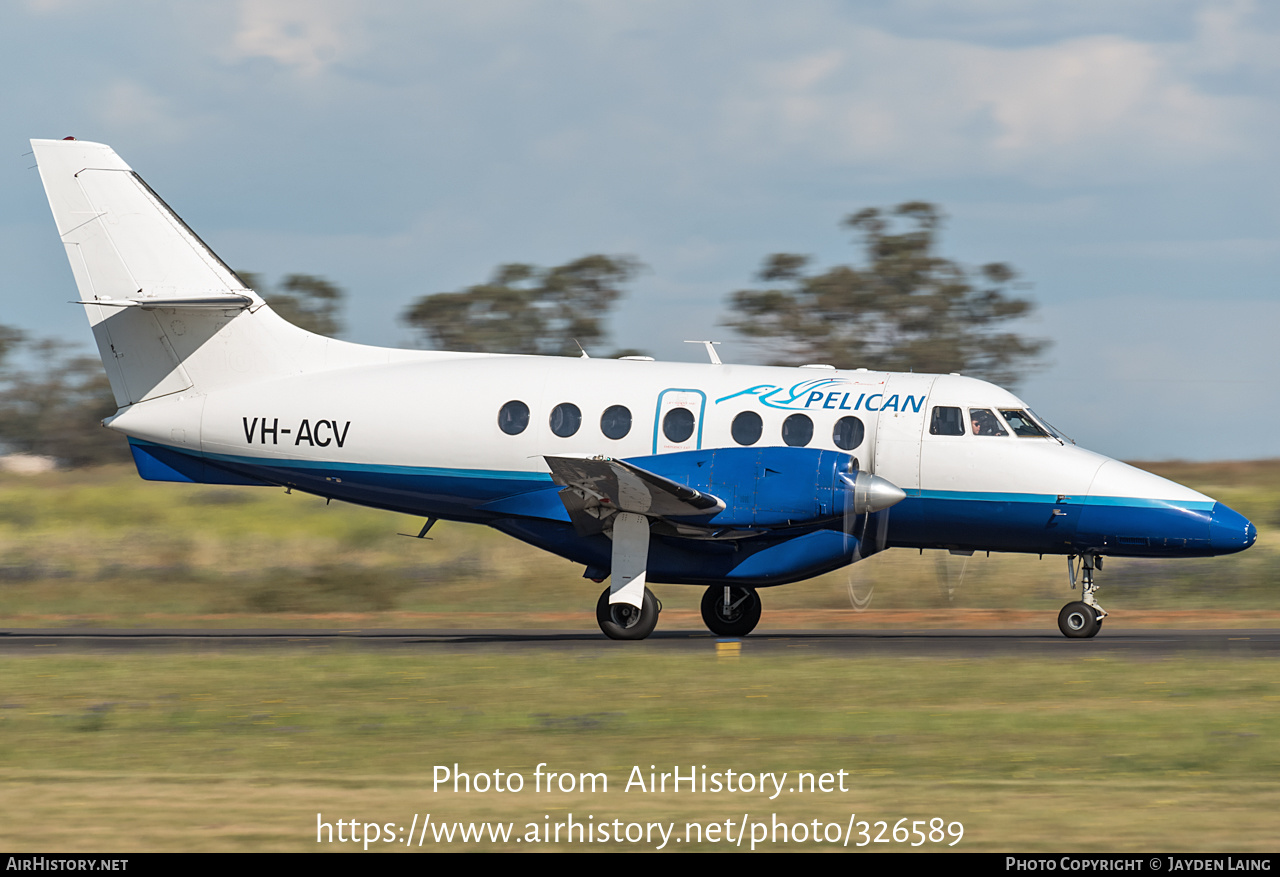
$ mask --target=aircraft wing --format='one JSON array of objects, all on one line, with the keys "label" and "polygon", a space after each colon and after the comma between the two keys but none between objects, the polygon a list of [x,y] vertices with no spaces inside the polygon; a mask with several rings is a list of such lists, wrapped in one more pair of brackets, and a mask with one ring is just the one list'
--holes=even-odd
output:
[{"label": "aircraft wing", "polygon": [[650,517],[700,515],[714,515],[727,507],[720,498],[676,482],[624,461],[604,457],[578,458],[545,456],[555,483],[567,489],[560,493],[572,518],[585,509],[596,509],[595,517],[605,510],[634,513]]}]

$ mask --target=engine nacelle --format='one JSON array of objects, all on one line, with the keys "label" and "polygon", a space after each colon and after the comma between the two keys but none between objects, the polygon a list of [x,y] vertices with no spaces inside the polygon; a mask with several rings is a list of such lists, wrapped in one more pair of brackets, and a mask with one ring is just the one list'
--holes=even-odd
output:
[{"label": "engine nacelle", "polygon": [[855,491],[858,483],[875,477],[857,470],[857,460],[849,454],[835,451],[786,447],[722,448],[681,452],[627,459],[628,463],[704,493],[720,498],[727,507],[712,519],[700,518],[695,523],[738,528],[770,528],[803,525],[841,517],[846,513],[847,493]]}]

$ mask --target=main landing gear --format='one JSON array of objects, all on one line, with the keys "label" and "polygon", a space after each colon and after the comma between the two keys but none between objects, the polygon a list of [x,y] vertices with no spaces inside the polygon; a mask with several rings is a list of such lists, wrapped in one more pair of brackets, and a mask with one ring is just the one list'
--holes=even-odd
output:
[{"label": "main landing gear", "polygon": [[606,587],[599,598],[596,610],[598,624],[605,635],[614,640],[642,640],[649,636],[655,629],[661,609],[661,605],[651,590],[645,587],[640,607],[635,607],[625,602],[610,603],[611,588]]},{"label": "main landing gear", "polygon": [[[743,637],[754,630],[761,618],[762,602],[755,589],[732,586],[710,586],[704,593],[701,603],[701,611],[704,622],[711,632],[721,637]],[[661,604],[651,590],[645,587],[640,608],[624,602],[610,603],[611,589],[606,587],[598,600],[596,611],[598,624],[605,635],[614,640],[641,640],[647,638],[655,629],[661,609]]]},{"label": "main landing gear", "polygon": [[1067,558],[1069,580],[1073,590],[1079,577],[1084,599],[1066,604],[1059,613],[1058,624],[1063,635],[1069,638],[1091,638],[1099,632],[1107,613],[1096,601],[1096,586],[1093,576],[1094,570],[1102,568],[1102,557],[1092,554],[1085,554],[1079,557],[1072,555]]},{"label": "main landing gear", "polygon": [[740,637],[749,634],[757,625],[761,617],[762,605],[759,595],[754,589],[726,585],[709,587],[704,594],[701,603],[701,613],[705,624],[715,634],[725,637]]}]

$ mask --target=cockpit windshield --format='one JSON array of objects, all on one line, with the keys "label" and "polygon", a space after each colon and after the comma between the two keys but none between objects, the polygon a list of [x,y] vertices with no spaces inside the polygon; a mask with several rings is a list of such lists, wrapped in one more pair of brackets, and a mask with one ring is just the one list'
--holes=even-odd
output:
[{"label": "cockpit windshield", "polygon": [[1056,428],[1041,416],[1032,410],[1028,409],[1028,413],[1055,438],[1064,443],[1076,444],[1074,439],[1062,432]]},{"label": "cockpit windshield", "polygon": [[1048,437],[1048,433],[1027,415],[1027,412],[1019,409],[1001,409],[1000,413],[1013,431],[1018,437]]}]

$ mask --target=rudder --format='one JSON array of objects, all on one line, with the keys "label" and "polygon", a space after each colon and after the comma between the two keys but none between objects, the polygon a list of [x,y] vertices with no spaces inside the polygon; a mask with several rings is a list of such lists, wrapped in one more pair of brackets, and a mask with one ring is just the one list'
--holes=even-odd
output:
[{"label": "rudder", "polygon": [[[104,144],[71,140],[32,140],[47,197],[118,405],[122,407],[188,389],[194,384],[171,337],[206,324],[214,333],[239,311],[264,304],[115,152]],[[170,319],[170,314],[185,313],[186,319]]]}]

